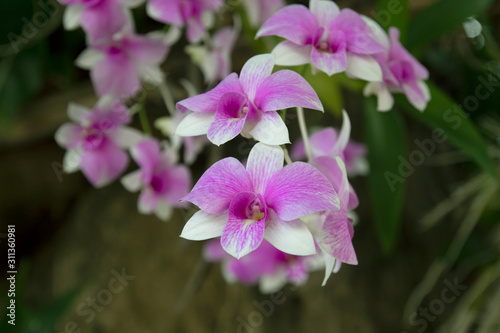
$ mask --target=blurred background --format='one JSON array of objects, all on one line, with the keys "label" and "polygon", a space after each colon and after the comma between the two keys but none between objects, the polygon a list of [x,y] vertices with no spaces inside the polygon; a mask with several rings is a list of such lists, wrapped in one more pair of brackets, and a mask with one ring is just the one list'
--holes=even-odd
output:
[{"label": "blurred background", "polygon": [[[287,285],[278,296],[263,295],[253,287],[225,283],[218,264],[206,264],[201,256],[203,244],[179,239],[188,212],[178,210],[168,223],[137,213],[137,195],[127,192],[118,181],[102,189],[94,189],[81,173],[69,174],[62,173],[63,150],[54,142],[54,132],[67,121],[66,108],[70,101],[91,107],[97,101],[87,71],[76,68],[73,61],[86,46],[82,30],[66,31],[61,26],[63,6],[55,7],[48,20],[25,27],[46,2],[25,0],[0,3],[0,268],[1,332],[295,332],[500,332],[500,192],[498,185],[500,146],[500,52],[498,44],[500,33],[500,1],[487,0],[427,0],[397,1],[408,8],[406,15],[393,15],[389,25],[407,26],[406,46],[428,69],[435,89],[428,109],[422,115],[406,107],[403,100],[389,116],[380,116],[360,99],[359,82],[338,78],[314,83],[332,88],[319,93],[329,113],[313,115],[309,124],[340,126],[339,112],[342,106],[350,113],[354,139],[368,144],[372,174],[351,180],[360,198],[359,217],[353,241],[360,265],[346,265],[322,287],[323,272],[312,273],[307,283],[299,288]],[[386,171],[397,173],[401,159],[408,160],[412,152],[422,150],[418,143],[432,137],[433,130],[445,126],[440,115],[452,108],[462,108],[460,128],[444,128],[450,139],[435,145],[435,149],[403,179],[394,193],[381,178]],[[184,53],[185,39],[174,46],[162,68],[172,82],[185,77],[196,83],[198,91],[205,91],[202,74]],[[7,304],[7,225],[16,225],[16,326],[7,325],[5,311]],[[205,148],[192,170],[196,180],[210,164],[223,156],[247,157],[243,138],[218,149]],[[348,7],[383,22],[392,1],[337,1],[341,8]],[[233,56],[233,70],[237,72],[259,46],[244,32],[237,42]],[[143,33],[162,28],[160,24],[148,18],[143,5],[133,10],[138,32]],[[145,105],[151,120],[167,115],[159,92],[151,93]],[[241,11],[240,2],[228,3],[230,10],[215,22],[221,27],[231,21],[231,13]],[[470,104],[470,96],[475,96],[480,85],[492,93],[476,106]],[[186,97],[184,89],[172,83],[171,89],[176,101]],[[295,119],[287,120],[295,139],[299,134]],[[27,37],[12,48],[12,34]],[[374,155],[383,146],[388,155]],[[136,119],[132,126],[141,128]]]}]

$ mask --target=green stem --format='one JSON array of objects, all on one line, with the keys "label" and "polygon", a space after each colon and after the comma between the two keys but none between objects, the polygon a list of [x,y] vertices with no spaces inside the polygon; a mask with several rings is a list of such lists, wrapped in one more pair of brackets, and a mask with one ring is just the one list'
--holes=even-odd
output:
[{"label": "green stem", "polygon": [[144,100],[143,99],[140,103],[139,101],[139,112],[138,112],[141,125],[142,128],[144,132],[145,133],[149,136],[152,136],[152,131],[149,122],[144,104]]}]

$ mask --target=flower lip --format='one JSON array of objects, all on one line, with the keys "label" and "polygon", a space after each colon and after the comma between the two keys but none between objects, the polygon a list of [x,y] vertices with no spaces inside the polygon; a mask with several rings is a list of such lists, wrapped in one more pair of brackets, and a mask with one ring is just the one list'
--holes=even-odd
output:
[{"label": "flower lip", "polygon": [[257,195],[254,200],[250,202],[246,208],[246,215],[248,219],[258,221],[264,219],[266,216],[266,209],[265,205],[266,204],[261,201],[261,196]]}]

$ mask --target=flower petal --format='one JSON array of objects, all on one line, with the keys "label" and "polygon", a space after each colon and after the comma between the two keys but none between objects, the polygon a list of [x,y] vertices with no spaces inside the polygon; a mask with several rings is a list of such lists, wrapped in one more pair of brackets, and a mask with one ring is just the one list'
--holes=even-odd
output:
[{"label": "flower petal", "polygon": [[173,210],[172,206],[168,203],[160,199],[158,201],[154,210],[154,213],[156,217],[163,221],[168,221],[172,215],[173,211]]},{"label": "flower petal", "polygon": [[264,80],[266,78],[271,75],[274,65],[274,55],[270,54],[261,54],[251,58],[246,62],[241,71],[239,79],[242,87],[248,97],[250,101],[253,101],[256,95],[258,89],[260,85]]},{"label": "flower petal", "polygon": [[173,206],[178,206],[183,205],[178,201],[188,193],[191,186],[191,174],[189,169],[183,165],[178,165],[178,166],[168,169],[167,177],[168,191],[163,195],[163,199],[168,203]]},{"label": "flower petal", "polygon": [[252,200],[256,197],[254,193],[246,192],[237,195],[231,202],[229,208],[229,218],[221,237],[221,243],[223,248],[231,255],[238,259],[257,249],[263,239],[265,227],[265,219],[257,220],[259,221],[245,218],[245,209]]},{"label": "flower petal", "polygon": [[81,167],[80,165],[81,163],[81,151],[78,149],[71,149],[67,150],[63,158],[63,171],[67,173],[73,173],[79,171]]},{"label": "flower petal", "polygon": [[81,158],[81,168],[83,172],[92,185],[99,188],[108,184],[117,178],[125,169],[128,163],[128,155],[123,151],[114,143],[105,137],[98,149],[83,151]]},{"label": "flower petal", "polygon": [[142,185],[141,174],[141,170],[137,170],[124,176],[121,180],[122,185],[129,191],[132,192],[136,192],[140,189]]},{"label": "flower petal", "polygon": [[125,97],[135,94],[140,88],[140,81],[134,64],[125,52],[115,54],[111,55],[109,54],[91,70],[91,78],[97,93],[101,96],[108,94],[119,97]]},{"label": "flower petal", "polygon": [[259,141],[268,145],[279,145],[286,144],[290,143],[288,129],[283,121],[281,117],[276,111],[271,111],[262,113],[261,119],[249,133],[256,141]]},{"label": "flower petal", "polygon": [[424,111],[427,105],[428,99],[427,101],[426,96],[424,92],[418,84],[417,82],[408,82],[403,84],[403,90],[406,96],[409,101],[414,107],[420,111]]},{"label": "flower petal", "polygon": [[150,64],[157,64],[162,62],[166,56],[169,48],[163,41],[164,37],[165,37],[163,33],[154,32],[144,36],[138,35],[134,35],[127,38],[127,42],[128,50],[137,61],[144,62]]},{"label": "flower petal", "polygon": [[204,240],[217,237],[221,235],[228,220],[228,212],[226,211],[214,214],[211,214],[204,211],[200,210],[193,215],[188,221],[184,227],[180,236],[181,237],[190,240]]},{"label": "flower petal", "polygon": [[79,5],[70,5],[65,8],[63,16],[63,25],[65,30],[73,30],[79,27],[81,23],[81,15],[83,10],[83,6]]},{"label": "flower petal", "polygon": [[142,214],[149,214],[153,213],[157,205],[158,201],[158,197],[154,191],[151,188],[147,187],[149,188],[144,188],[139,197],[138,206],[138,211]]},{"label": "flower petal", "polygon": [[133,128],[127,127],[118,127],[113,132],[109,133],[110,138],[121,148],[129,148],[135,145],[145,138],[143,133]]},{"label": "flower petal", "polygon": [[339,73],[343,71],[347,68],[347,59],[345,51],[341,51],[334,53],[322,52],[313,47],[311,51],[311,58],[312,62],[317,68],[325,73],[330,76],[334,74]]},{"label": "flower petal", "polygon": [[228,92],[221,97],[214,120],[210,126],[208,133],[208,139],[214,144],[219,146],[229,141],[237,136],[242,130],[245,124],[247,114],[243,114],[242,111],[247,103],[247,99],[244,94],[233,92]]},{"label": "flower petal", "polygon": [[311,49],[311,45],[299,45],[286,40],[276,45],[272,51],[275,56],[275,64],[282,66],[294,66],[307,64],[311,61],[310,57]]},{"label": "flower petal", "polygon": [[183,25],[184,21],[182,17],[180,1],[176,0],[149,0],[146,8],[149,16],[161,22],[168,23],[179,26]]},{"label": "flower petal", "polygon": [[377,95],[377,111],[390,111],[393,107],[394,103],[394,99],[391,93],[387,87],[384,83],[374,82],[369,82],[365,87],[363,91],[364,96]]},{"label": "flower petal", "polygon": [[378,82],[383,80],[382,70],[379,64],[375,59],[370,56],[360,56],[352,53],[348,53],[347,59],[347,63],[346,74],[349,76],[371,82]]},{"label": "flower petal", "polygon": [[228,92],[235,92],[244,93],[241,86],[240,82],[236,73],[233,73],[228,76],[213,89],[205,93],[185,99],[177,103],[177,109],[182,112],[185,112],[189,110],[201,112],[206,113],[215,113],[220,99],[222,95]]},{"label": "flower petal", "polygon": [[300,220],[297,219],[286,222],[280,219],[276,213],[271,209],[269,213],[268,225],[265,230],[264,237],[265,239],[279,250],[289,254],[302,256],[305,255],[311,255],[316,254],[316,246],[312,235],[305,224]]},{"label": "flower petal", "polygon": [[301,107],[319,110],[323,111],[323,107],[319,98],[314,90],[306,80],[300,75],[290,70],[281,70],[264,79],[258,88],[254,102],[257,107],[264,112],[269,111],[274,111],[294,107]]},{"label": "flower petal", "polygon": [[327,215],[321,231],[321,235],[318,240],[318,243],[331,255],[343,262],[354,265],[358,264],[355,251],[352,242],[352,234],[351,236],[352,227],[349,220],[348,220],[346,212],[341,210],[342,211],[334,211]]},{"label": "flower petal", "polygon": [[196,205],[208,213],[214,214],[228,209],[231,201],[238,193],[249,191],[253,191],[253,186],[250,177],[242,164],[234,158],[230,157],[222,160],[211,166],[202,176],[196,184],[191,192],[182,199],[190,202]]},{"label": "flower petal", "polygon": [[340,12],[339,8],[336,3],[331,1],[317,0],[311,0],[309,6],[310,10],[315,16],[319,26],[324,27],[330,27],[334,19],[338,16]]},{"label": "flower petal", "polygon": [[153,139],[146,139],[133,146],[131,150],[131,154],[137,164],[143,169],[152,171],[160,162],[160,147],[157,141]]},{"label": "flower petal", "polygon": [[251,178],[256,192],[261,194],[265,193],[266,186],[269,181],[276,172],[283,168],[284,158],[284,153],[282,148],[278,146],[269,146],[262,143],[257,143],[250,152],[248,159],[246,168]]},{"label": "flower petal", "polygon": [[334,189],[328,180],[315,168],[307,163],[299,162],[294,162],[277,172],[268,184],[264,197],[269,207],[275,210],[279,217],[285,221],[291,221],[312,213],[326,210],[339,209],[339,199]]},{"label": "flower petal", "polygon": [[83,69],[89,70],[95,66],[101,61],[104,60],[105,57],[103,53],[91,48],[86,49],[80,53],[75,61],[75,65]]},{"label": "flower petal", "polygon": [[80,142],[82,129],[80,126],[71,123],[67,123],[62,125],[55,133],[55,139],[59,146],[66,148],[75,148],[78,144]]},{"label": "flower petal", "polygon": [[333,186],[338,195],[340,201],[340,205],[341,209],[345,209],[348,205],[349,199],[350,186],[348,181],[346,172],[345,165],[342,159],[338,156],[334,158],[325,156],[313,159],[313,164],[329,181]]},{"label": "flower petal", "polygon": [[175,135],[182,136],[188,136],[186,137],[197,136],[207,134],[211,125],[215,118],[215,114],[211,113],[193,112],[182,119],[175,131]]},{"label": "flower petal", "polygon": [[318,27],[315,16],[304,5],[291,5],[283,8],[270,17],[264,24],[257,33],[256,37],[275,35],[285,38],[299,45],[304,45],[308,42],[310,43]]},{"label": "flower petal", "polygon": [[343,121],[341,129],[337,140],[333,149],[333,156],[342,156],[343,151],[345,150],[350,138],[351,126],[350,118],[345,110],[343,110]]}]

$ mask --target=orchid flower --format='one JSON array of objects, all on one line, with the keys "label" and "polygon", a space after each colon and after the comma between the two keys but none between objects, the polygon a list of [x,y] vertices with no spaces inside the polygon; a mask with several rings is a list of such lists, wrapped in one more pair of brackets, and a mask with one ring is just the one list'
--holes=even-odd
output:
[{"label": "orchid flower", "polygon": [[159,143],[153,139],[148,139],[140,142],[133,146],[131,150],[132,157],[141,168],[127,175],[122,178],[122,183],[126,189],[132,192],[138,191],[142,189],[138,203],[138,209],[141,214],[149,214],[153,213],[160,219],[165,221],[169,219],[172,213],[172,207],[179,207],[184,206],[178,202],[182,197],[188,193],[191,182],[191,177],[189,169],[182,165],[177,165],[177,154],[167,146],[162,152]]},{"label": "orchid flower", "polygon": [[337,192],[340,200],[340,210],[333,210],[307,216],[302,219],[309,228],[322,252],[325,260],[325,277],[323,283],[324,286],[332,272],[337,272],[340,268],[341,262],[356,265],[358,263],[352,243],[353,232],[352,221],[348,216],[348,211],[357,207],[358,203],[357,196],[348,181],[345,166],[341,158],[337,156],[336,158],[326,157],[317,157],[311,163],[328,178]]},{"label": "orchid flower", "polygon": [[367,23],[374,32],[377,40],[380,44],[384,46],[384,52],[374,55],[382,69],[383,75],[383,79],[376,82],[372,82],[368,83],[364,90],[365,96],[374,95],[378,96],[378,105],[377,109],[380,111],[388,111],[392,109],[394,103],[394,99],[391,93],[404,93],[412,105],[422,112],[426,107],[431,96],[428,88],[424,81],[429,77],[428,70],[422,65],[403,47],[399,41],[400,34],[398,28],[390,28],[389,33],[390,39],[380,26],[376,22],[364,16],[364,18]]},{"label": "orchid flower", "polygon": [[[366,158],[366,146],[362,144],[349,140],[351,126],[348,114],[344,110],[343,117],[344,121],[339,135],[333,127],[324,128],[310,136],[311,153],[313,158],[317,157],[326,156],[333,157],[340,156],[344,162],[349,175],[362,175],[368,173],[368,166]],[[299,139],[293,146],[291,152],[292,159],[300,160],[305,159],[306,155],[303,139]]]},{"label": "orchid flower", "polygon": [[172,148],[177,151],[183,146],[184,152],[183,160],[185,164],[190,165],[195,161],[198,155],[206,145],[208,141],[205,135],[189,137],[181,137],[175,134],[175,130],[185,116],[179,112],[176,112],[172,117],[164,117],[158,118],[155,122],[155,127],[161,131],[164,135],[168,137]]},{"label": "orchid flower", "polygon": [[239,260],[227,254],[221,246],[220,239],[216,238],[205,243],[204,248],[204,258],[210,262],[222,262],[222,271],[224,279],[229,283],[233,283],[238,282],[247,285],[259,284],[259,288],[262,293],[273,293],[278,291],[288,282],[297,285],[301,285],[306,282],[310,271],[317,270],[324,268],[324,261],[321,255],[307,256],[296,256],[285,253],[277,249],[264,239],[260,246],[254,251]]},{"label": "orchid flower", "polygon": [[264,239],[283,252],[295,255],[311,255],[317,252],[311,233],[299,218],[320,211],[339,209],[338,197],[328,179],[312,166],[302,162],[296,162],[283,167],[284,153],[280,147],[257,143],[250,152],[246,168],[237,160],[231,157],[223,159],[212,166],[205,172],[189,194],[182,199],[197,205],[201,210],[194,214],[184,227],[181,237],[192,240],[204,240],[221,236],[221,246],[226,252],[238,259],[257,249]]},{"label": "orchid flower", "polygon": [[70,104],[68,108],[68,116],[75,123],[68,123],[61,126],[55,134],[55,139],[60,146],[67,149],[64,159],[63,168],[65,172],[76,172],[80,169],[93,186],[102,187],[115,180],[125,169],[128,163],[128,154],[122,149],[127,149],[140,140],[142,136],[139,131],[123,126],[132,120],[127,109],[124,105],[116,101],[112,101],[107,97],[101,99],[95,107],[91,110],[76,104]]},{"label": "orchid flower", "polygon": [[304,107],[323,111],[323,107],[317,95],[313,89],[301,75],[289,70],[281,70],[271,75],[274,64],[274,56],[269,53],[251,57],[243,67],[239,79],[236,73],[232,73],[213,89],[203,94],[185,99],[177,103],[177,107],[181,112],[194,111],[185,117],[176,130],[176,134],[182,136],[193,136],[207,134],[209,140],[216,145],[220,145],[229,141],[241,133],[244,137],[252,137],[256,140],[271,145],[278,145],[289,143],[289,136],[287,127],[276,110],[294,107]]},{"label": "orchid flower", "polygon": [[222,0],[149,0],[147,6],[147,11],[149,16],[161,22],[167,23],[177,27],[187,26],[187,38],[190,43],[198,43],[202,38],[206,29],[210,26],[213,19],[213,12],[217,11],[222,4]]},{"label": "orchid flower", "polygon": [[380,81],[382,76],[381,68],[371,55],[383,51],[383,47],[374,40],[372,32],[359,14],[349,9],[339,10],[338,6],[332,1],[310,0],[309,9],[302,5],[291,5],[283,8],[273,15],[261,28],[257,33],[257,37],[272,35],[276,35],[286,39],[275,47],[272,53],[276,55],[276,64],[286,66],[304,65],[310,63],[316,68],[330,76],[344,71],[350,76],[370,81]]},{"label": "orchid flower", "polygon": [[209,45],[188,45],[186,48],[186,52],[190,55],[192,62],[200,67],[207,83],[211,84],[218,80],[221,80],[230,74],[231,66],[231,55],[236,41],[240,32],[240,26],[241,24],[239,18],[235,18],[235,25],[233,28],[227,27],[221,29],[214,33],[213,38],[209,41]]},{"label": "orchid flower", "polygon": [[252,27],[257,27],[263,24],[267,20],[279,9],[285,6],[284,0],[244,0],[243,4],[248,17],[249,22]]},{"label": "orchid flower", "polygon": [[112,40],[113,36],[120,32],[131,24],[131,16],[127,9],[140,5],[145,0],[58,0],[63,4],[67,6],[63,18],[63,24],[66,30],[76,29],[77,27],[82,26],[88,37],[91,44],[97,44]]},{"label": "orchid flower", "polygon": [[114,40],[108,43],[96,45],[92,45],[81,53],[75,63],[80,67],[91,71],[90,75],[95,89],[98,95],[104,95],[108,94],[119,97],[129,97],[139,91],[141,87],[141,79],[156,85],[160,83],[163,77],[162,73],[159,66],[166,56],[169,48],[164,39],[164,35],[160,33],[151,33],[144,36],[135,34],[130,31],[122,34],[115,35]]}]

